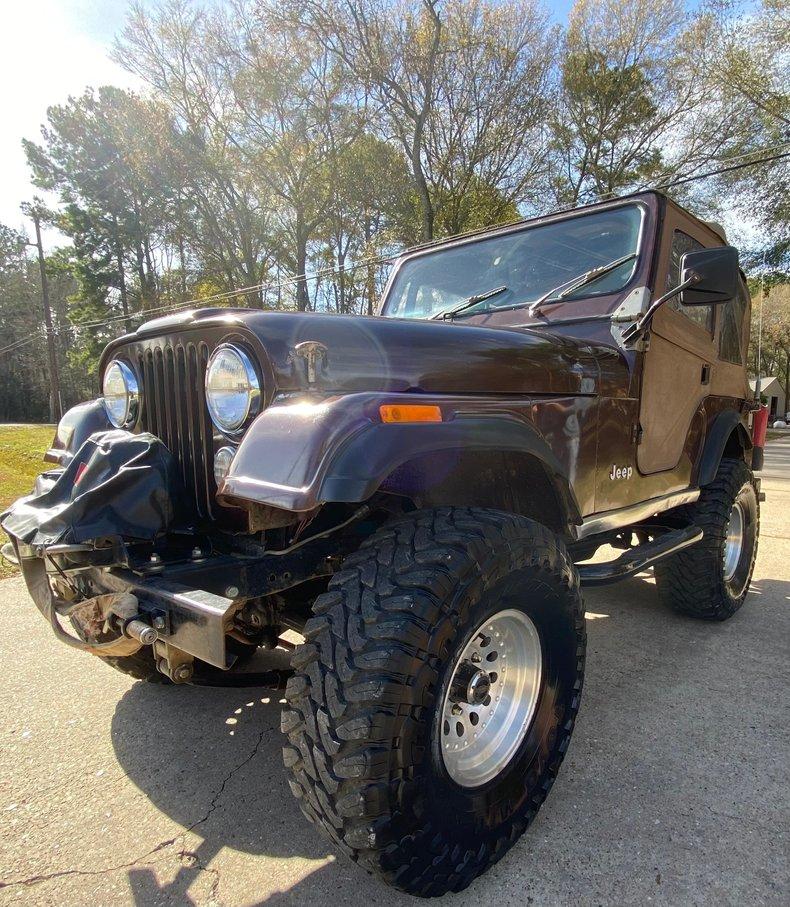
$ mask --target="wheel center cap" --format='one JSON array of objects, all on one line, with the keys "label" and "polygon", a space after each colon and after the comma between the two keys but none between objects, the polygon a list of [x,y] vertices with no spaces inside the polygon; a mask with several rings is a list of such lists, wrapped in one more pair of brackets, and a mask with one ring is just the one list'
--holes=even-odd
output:
[{"label": "wheel center cap", "polygon": [[490,693],[491,682],[488,674],[479,668],[471,661],[463,661],[457,668],[451,684],[450,695],[451,700],[458,703],[463,702],[472,705],[480,705]]},{"label": "wheel center cap", "polygon": [[481,704],[490,692],[491,683],[488,674],[483,671],[478,669],[470,680],[467,686],[467,694],[466,698],[468,703],[475,705]]}]

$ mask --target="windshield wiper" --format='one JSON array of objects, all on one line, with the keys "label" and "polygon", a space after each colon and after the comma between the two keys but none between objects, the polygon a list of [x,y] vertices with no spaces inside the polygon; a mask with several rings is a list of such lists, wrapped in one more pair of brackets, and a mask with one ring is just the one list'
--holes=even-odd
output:
[{"label": "windshield wiper", "polygon": [[593,282],[597,279],[636,257],[636,253],[634,252],[603,265],[592,268],[580,275],[562,283],[546,292],[530,305],[529,314],[532,318],[539,313],[540,308],[549,301],[560,301],[576,290]]},{"label": "windshield wiper", "polygon": [[492,289],[483,293],[473,295],[469,297],[463,302],[454,307],[439,312],[430,317],[432,320],[439,319],[451,319],[457,314],[495,296],[507,291],[508,287],[503,285]]}]

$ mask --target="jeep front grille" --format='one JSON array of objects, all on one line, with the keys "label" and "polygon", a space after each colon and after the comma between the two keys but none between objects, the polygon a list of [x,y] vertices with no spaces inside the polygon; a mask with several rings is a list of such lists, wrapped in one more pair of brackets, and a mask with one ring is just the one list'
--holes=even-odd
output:
[{"label": "jeep front grille", "polygon": [[161,439],[178,461],[186,490],[193,499],[198,515],[203,518],[212,518],[216,488],[213,476],[213,431],[205,400],[204,378],[210,352],[207,343],[176,340],[171,343],[167,340],[149,342],[136,351],[139,374],[142,384],[141,430],[150,432]]}]

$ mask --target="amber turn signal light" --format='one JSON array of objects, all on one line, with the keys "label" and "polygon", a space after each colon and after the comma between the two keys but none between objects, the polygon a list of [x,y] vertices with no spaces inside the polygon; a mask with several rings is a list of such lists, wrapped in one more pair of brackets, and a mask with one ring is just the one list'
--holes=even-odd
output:
[{"label": "amber turn signal light", "polygon": [[442,422],[442,413],[440,407],[436,405],[390,404],[384,404],[379,407],[380,416],[383,423]]}]

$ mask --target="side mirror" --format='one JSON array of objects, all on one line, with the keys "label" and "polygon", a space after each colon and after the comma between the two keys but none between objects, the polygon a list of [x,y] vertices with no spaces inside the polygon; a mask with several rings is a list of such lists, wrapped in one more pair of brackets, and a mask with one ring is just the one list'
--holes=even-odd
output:
[{"label": "side mirror", "polygon": [[738,292],[739,269],[738,250],[730,245],[685,253],[680,260],[681,284],[690,281],[689,285],[680,292],[679,299],[682,304],[688,306],[699,306],[726,302],[734,298]]}]

